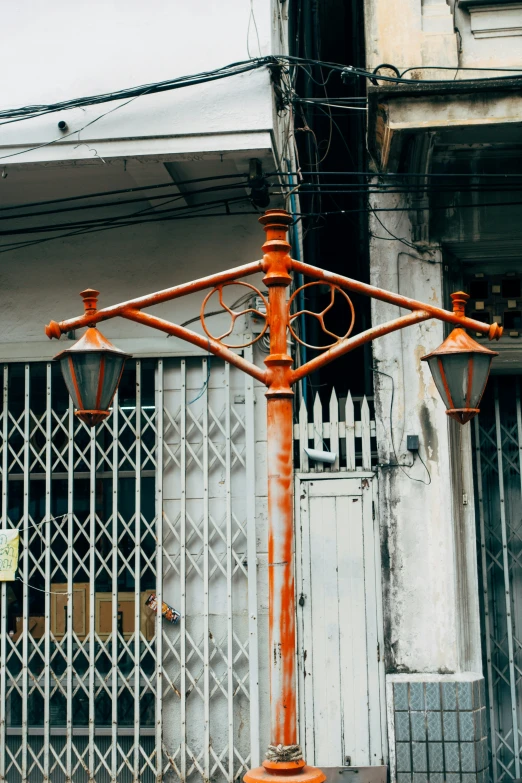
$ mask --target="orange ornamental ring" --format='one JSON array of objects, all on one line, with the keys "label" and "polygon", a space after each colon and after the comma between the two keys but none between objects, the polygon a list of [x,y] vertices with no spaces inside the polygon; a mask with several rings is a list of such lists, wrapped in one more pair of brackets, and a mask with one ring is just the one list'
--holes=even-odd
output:
[{"label": "orange ornamental ring", "polygon": [[[324,350],[333,347],[349,336],[353,330],[355,319],[355,313],[352,301],[348,295],[340,286],[323,281],[317,281],[304,284],[293,293],[288,302],[289,321],[288,326],[289,330],[296,341],[306,347],[316,350]],[[331,291],[330,302],[319,314],[308,310],[301,310],[295,313],[289,314],[292,304],[300,292],[309,287],[318,286],[329,286]],[[291,322],[300,315],[307,315],[315,317],[320,322],[323,332],[335,338],[335,342],[327,345],[317,346],[304,342],[297,334],[293,328]],[[348,330],[343,336],[339,336],[327,329],[324,323],[324,316],[334,305],[336,290],[345,298],[349,306],[351,314],[351,321]]]},{"label": "orange ornamental ring", "polygon": [[[201,323],[207,337],[217,341],[228,348],[238,349],[252,345],[262,338],[268,329],[269,317],[269,304],[267,299],[258,288],[246,282],[234,280],[222,283],[213,288],[205,297],[202,303],[200,311],[200,317]],[[250,307],[238,312],[233,311],[223,300],[223,287],[231,285],[243,286],[250,289],[262,299],[266,312],[264,313],[254,308]],[[228,337],[232,333],[237,318],[249,313],[255,314],[264,320],[264,325],[258,336],[254,339],[248,342],[240,344],[230,344],[222,342],[224,338]],[[219,294],[219,302],[223,309],[223,312],[228,312],[231,317],[231,325],[229,329],[218,337],[213,336],[207,328],[205,320],[205,309],[206,305],[210,299],[217,291]]]}]

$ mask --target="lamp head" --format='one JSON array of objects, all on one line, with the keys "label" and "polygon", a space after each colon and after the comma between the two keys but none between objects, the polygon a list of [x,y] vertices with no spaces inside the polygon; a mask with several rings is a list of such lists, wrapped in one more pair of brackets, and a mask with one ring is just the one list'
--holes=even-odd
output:
[{"label": "lamp head", "polygon": [[485,389],[489,375],[492,359],[499,354],[480,344],[468,335],[464,329],[458,327],[453,330],[445,341],[434,351],[422,358],[429,366],[436,386],[446,407],[446,414],[464,425],[480,412],[479,405]]},{"label": "lamp head", "polygon": [[109,409],[120,381],[126,359],[131,357],[110,343],[96,327],[89,327],[83,336],[69,348],[58,354],[55,358],[59,362],[66,386],[77,410],[74,414],[91,428],[111,415]]}]

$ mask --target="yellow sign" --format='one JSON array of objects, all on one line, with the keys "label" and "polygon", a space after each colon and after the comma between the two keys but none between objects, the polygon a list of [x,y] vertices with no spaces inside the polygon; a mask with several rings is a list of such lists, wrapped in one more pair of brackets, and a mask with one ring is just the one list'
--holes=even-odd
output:
[{"label": "yellow sign", "polygon": [[15,529],[9,530],[0,530],[0,582],[15,581],[15,573],[18,566],[19,542],[19,531]]}]

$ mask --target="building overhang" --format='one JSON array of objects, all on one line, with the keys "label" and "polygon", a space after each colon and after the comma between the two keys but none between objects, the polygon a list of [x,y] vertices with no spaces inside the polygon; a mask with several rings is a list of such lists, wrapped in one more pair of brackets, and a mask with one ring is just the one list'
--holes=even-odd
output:
[{"label": "building overhang", "polygon": [[405,143],[428,134],[437,135],[449,131],[465,131],[467,139],[501,143],[515,131],[522,129],[522,81],[518,78],[503,78],[473,82],[448,82],[433,84],[417,82],[387,86],[379,85],[368,88],[368,148],[376,171],[395,171],[399,169]]}]

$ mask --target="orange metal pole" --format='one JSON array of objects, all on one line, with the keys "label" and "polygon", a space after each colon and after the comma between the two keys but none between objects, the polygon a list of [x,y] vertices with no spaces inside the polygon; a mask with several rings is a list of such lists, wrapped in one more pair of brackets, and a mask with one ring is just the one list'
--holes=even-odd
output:
[{"label": "orange metal pole", "polygon": [[297,730],[295,680],[295,609],[293,559],[293,506],[292,453],[293,395],[289,377],[292,361],[287,352],[287,311],[286,290],[291,284],[289,246],[286,236],[290,219],[288,215],[276,211],[261,218],[266,232],[264,267],[267,273],[263,281],[269,290],[270,322],[270,354],[265,361],[268,369],[267,410],[268,514],[269,520],[268,557],[269,581],[269,639],[270,661],[271,727],[271,745],[297,745]]},{"label": "orange metal pole", "polygon": [[297,731],[295,603],[294,568],[293,503],[293,392],[291,387],[292,359],[287,350],[287,341],[289,317],[286,291],[292,282],[290,248],[286,237],[292,217],[283,210],[269,210],[260,220],[266,230],[266,241],[263,246],[263,268],[266,274],[263,280],[269,291],[270,355],[264,360],[268,370],[267,381],[267,444],[268,492],[269,665],[270,669],[270,744],[275,747],[292,748],[299,758],[291,761],[277,760],[265,760],[262,767],[250,771],[244,776],[245,783],[277,782],[322,783],[326,776],[318,769],[306,766],[300,751]]}]

